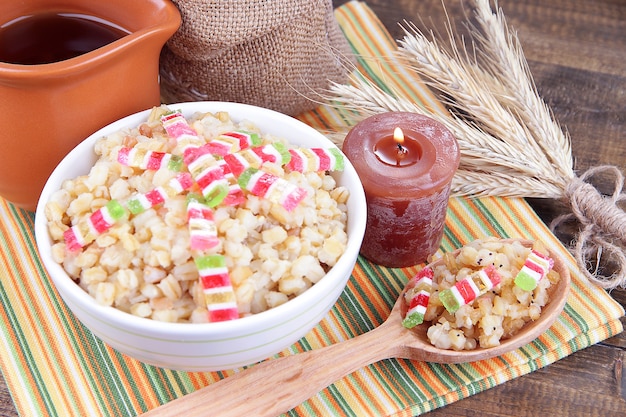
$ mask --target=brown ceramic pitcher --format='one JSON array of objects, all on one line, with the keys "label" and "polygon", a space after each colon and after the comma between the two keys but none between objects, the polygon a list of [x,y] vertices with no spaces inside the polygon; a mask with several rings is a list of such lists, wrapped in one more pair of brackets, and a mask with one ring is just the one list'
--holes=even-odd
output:
[{"label": "brown ceramic pitcher", "polygon": [[0,62],[0,196],[22,208],[34,210],[46,179],[61,159],[76,145],[98,129],[122,117],[159,104],[160,94],[158,74],[159,58],[162,47],[179,26],[182,19],[178,10],[169,0],[111,0],[101,1],[67,0],[29,0],[17,2],[0,2],[0,26],[21,17],[43,12],[68,13],[94,16],[125,29],[129,34],[111,43],[76,57],[52,63],[29,65]]}]

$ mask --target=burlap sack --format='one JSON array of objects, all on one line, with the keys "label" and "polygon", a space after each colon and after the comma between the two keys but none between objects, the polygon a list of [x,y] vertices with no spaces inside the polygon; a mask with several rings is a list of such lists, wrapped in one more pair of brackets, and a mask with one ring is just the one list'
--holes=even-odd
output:
[{"label": "burlap sack", "polygon": [[174,0],[182,15],[181,27],[168,42],[161,55],[161,80],[163,101],[167,103],[188,101],[211,100],[247,103],[276,110],[292,116],[316,106],[317,94],[329,87],[329,80],[343,82],[347,81],[346,61],[351,55],[348,45],[334,17],[331,0]]}]

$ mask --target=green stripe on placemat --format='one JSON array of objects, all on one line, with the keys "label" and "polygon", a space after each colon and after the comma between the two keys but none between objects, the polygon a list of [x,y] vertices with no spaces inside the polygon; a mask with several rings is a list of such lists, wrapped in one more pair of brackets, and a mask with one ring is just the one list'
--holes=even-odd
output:
[{"label": "green stripe on placemat", "polygon": [[[58,297],[36,254],[33,232],[33,215],[0,200],[0,296],[1,306],[0,364],[18,410],[23,416],[133,416],[233,374],[234,370],[189,373],[158,368],[135,361],[109,348],[76,320]],[[337,382],[287,414],[291,416],[354,415],[410,416],[419,414],[472,395],[537,369],[622,331],[620,320],[624,310],[602,290],[589,285],[577,270],[575,262],[523,199],[486,198],[476,199],[452,198],[440,252],[451,251],[474,239],[492,235],[540,239],[560,252],[572,273],[572,289],[565,309],[553,326],[537,340],[522,348],[493,359],[466,364],[443,365],[392,359],[379,362],[359,370]],[[395,269],[384,268],[359,258],[347,287],[327,317],[303,339],[276,356],[285,356],[339,342],[369,331],[384,321],[406,281],[417,271],[418,267]],[[352,1],[337,9],[335,14],[344,33],[358,57],[359,70],[386,89],[434,109],[444,110],[419,79],[393,60],[395,44],[378,19],[364,3]],[[298,118],[322,131],[346,129],[345,116],[339,109],[321,107]]]}]

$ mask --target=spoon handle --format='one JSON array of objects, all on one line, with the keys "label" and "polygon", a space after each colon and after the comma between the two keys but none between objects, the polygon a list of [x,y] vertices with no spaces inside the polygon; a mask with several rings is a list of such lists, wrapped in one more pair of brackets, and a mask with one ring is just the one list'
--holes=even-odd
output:
[{"label": "spoon handle", "polygon": [[213,415],[224,417],[256,416],[261,417],[274,417],[290,410],[341,378],[365,366],[380,360],[392,357],[400,351],[392,339],[397,331],[396,326],[388,326],[384,324],[378,328],[343,342],[298,354],[265,361],[194,392],[172,401],[146,413],[144,417],[171,417],[178,416],[195,417]]}]

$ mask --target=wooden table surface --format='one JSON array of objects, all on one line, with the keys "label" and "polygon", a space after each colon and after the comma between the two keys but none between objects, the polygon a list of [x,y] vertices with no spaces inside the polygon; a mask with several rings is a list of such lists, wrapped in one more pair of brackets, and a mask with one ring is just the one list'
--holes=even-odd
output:
[{"label": "wooden table surface", "polygon": [[[626,173],[626,0],[500,0],[499,4],[511,26],[516,29],[540,94],[552,109],[557,120],[570,132],[577,174],[597,165],[615,165]],[[569,356],[545,368],[432,412],[428,416],[465,416],[470,415],[493,416],[626,416],[626,334],[622,334]],[[406,19],[423,28],[443,29],[444,14],[441,0],[367,0],[369,5],[396,39],[403,36],[398,24]],[[552,200],[532,199],[530,203],[546,223],[565,211],[564,205]],[[17,415],[4,380],[0,377],[0,416],[13,417]],[[443,0],[451,20],[461,24],[464,16],[460,0]],[[626,307],[626,290],[618,289],[611,292],[612,296]],[[598,185],[601,191],[612,192],[609,181],[601,178]],[[332,0],[336,7],[347,0]]]}]

